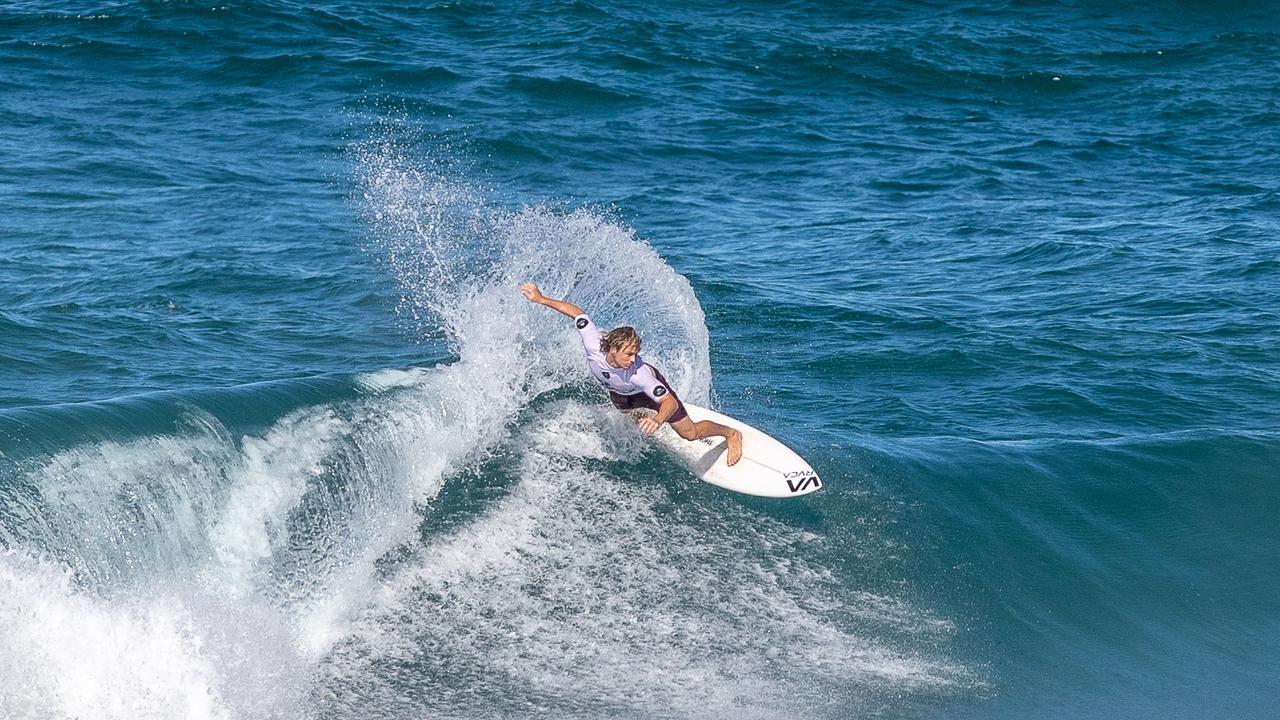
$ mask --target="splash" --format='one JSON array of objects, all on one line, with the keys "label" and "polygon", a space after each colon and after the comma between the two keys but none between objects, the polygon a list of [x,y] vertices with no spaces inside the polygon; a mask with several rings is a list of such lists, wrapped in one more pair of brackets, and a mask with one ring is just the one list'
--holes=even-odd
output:
[{"label": "splash", "polygon": [[257,717],[302,717],[291,710],[303,700],[304,667],[289,647],[287,627],[277,613],[232,605],[194,588],[149,587],[143,592],[121,592],[105,599],[76,586],[69,568],[22,552],[0,552],[0,671],[7,680],[0,692],[0,716],[8,718],[65,718],[70,717],[217,720]]},{"label": "splash", "polygon": [[544,308],[531,306],[516,293],[517,284],[533,280],[548,294],[568,299],[591,312],[602,326],[633,324],[645,339],[646,356],[659,365],[684,397],[705,404],[710,392],[709,340],[703,312],[688,281],[667,265],[652,247],[606,213],[585,208],[562,212],[542,206],[507,210],[485,204],[481,191],[453,176],[441,162],[414,162],[396,142],[379,138],[356,147],[363,213],[374,229],[375,245],[402,289],[401,308],[417,325],[443,329],[455,350],[464,359],[483,363],[488,356],[502,372],[522,372],[525,365],[580,365],[562,318]]},{"label": "splash", "polygon": [[[431,536],[381,585],[370,606],[329,659],[323,713],[340,717],[447,715],[478,704],[501,716],[548,712],[558,717],[599,717],[603,708],[626,717],[837,717],[879,695],[958,685],[972,681],[965,669],[894,648],[835,619],[842,613],[863,615],[865,625],[925,638],[945,636],[950,626],[902,602],[869,593],[843,594],[824,567],[806,557],[821,538],[734,508],[697,501],[678,515],[665,506],[662,488],[637,481],[649,472],[644,444],[610,411],[564,400],[542,409],[536,422],[522,426],[514,442],[521,450],[508,470],[521,479],[510,494],[454,532]],[[403,706],[406,679],[413,678],[413,710]]]},{"label": "splash", "polygon": [[796,530],[713,495],[682,499],[672,511],[664,486],[689,482],[590,391],[573,327],[558,315],[524,301],[515,288],[526,279],[589,309],[602,325],[633,324],[644,336],[646,351],[687,399],[705,403],[710,393],[709,342],[703,314],[689,283],[632,231],[602,211],[495,207],[440,160],[414,158],[402,143],[383,137],[355,147],[358,197],[377,252],[400,288],[402,312],[421,333],[446,337],[455,358],[435,367],[378,370],[350,379],[344,399],[315,403],[313,395],[263,427],[236,427],[191,407],[176,431],[85,442],[23,464],[2,488],[13,501],[0,508],[0,671],[31,681],[0,696],[0,715],[16,717],[379,718],[548,712],[566,716],[700,714],[707,707],[749,707],[755,715],[821,714],[827,706],[797,705],[787,668],[811,667],[814,690],[848,706],[832,688],[895,693],[966,682],[964,671],[876,640],[858,627],[890,626],[896,634],[928,639],[947,634],[946,625],[892,598],[843,592],[795,540]]}]

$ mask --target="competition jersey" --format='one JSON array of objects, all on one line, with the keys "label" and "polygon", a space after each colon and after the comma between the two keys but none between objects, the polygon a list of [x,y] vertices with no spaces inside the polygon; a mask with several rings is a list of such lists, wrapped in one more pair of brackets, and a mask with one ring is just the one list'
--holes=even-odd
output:
[{"label": "competition jersey", "polygon": [[588,315],[582,314],[575,317],[575,324],[582,341],[591,373],[607,390],[620,395],[633,395],[642,392],[655,401],[660,402],[670,390],[657,376],[652,367],[643,362],[642,357],[638,355],[630,368],[614,368],[607,363],[604,352],[600,348],[601,334]]}]

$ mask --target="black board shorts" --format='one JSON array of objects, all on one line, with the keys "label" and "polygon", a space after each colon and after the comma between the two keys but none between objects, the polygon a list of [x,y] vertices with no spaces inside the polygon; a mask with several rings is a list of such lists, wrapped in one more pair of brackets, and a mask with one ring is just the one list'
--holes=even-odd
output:
[{"label": "black board shorts", "polygon": [[[642,391],[631,395],[624,395],[609,391],[610,400],[619,410],[626,411],[643,408],[658,411],[660,404]],[[670,390],[671,395],[677,401],[677,409],[666,422],[675,423],[688,417],[683,403],[669,383],[656,368],[651,367],[658,380]]]}]

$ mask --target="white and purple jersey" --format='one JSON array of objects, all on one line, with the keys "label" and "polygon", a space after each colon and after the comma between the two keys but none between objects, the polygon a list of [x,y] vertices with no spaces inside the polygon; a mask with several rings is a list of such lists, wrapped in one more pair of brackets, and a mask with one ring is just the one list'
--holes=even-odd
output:
[{"label": "white and purple jersey", "polygon": [[631,396],[642,393],[658,404],[671,390],[659,372],[638,356],[629,368],[616,368],[609,365],[601,348],[601,334],[588,315],[582,314],[575,317],[575,324],[582,341],[591,373],[605,388],[616,395]]}]

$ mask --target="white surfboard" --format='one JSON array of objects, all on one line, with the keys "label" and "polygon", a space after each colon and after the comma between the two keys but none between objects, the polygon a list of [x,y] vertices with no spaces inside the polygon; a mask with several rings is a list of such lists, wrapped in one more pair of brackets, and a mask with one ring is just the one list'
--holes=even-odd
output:
[{"label": "white surfboard", "polygon": [[805,460],[778,440],[743,422],[705,408],[685,403],[685,409],[694,422],[709,420],[739,430],[743,435],[743,455],[737,464],[728,467],[725,460],[727,441],[719,437],[690,441],[681,438],[667,423],[654,435],[661,445],[685,462],[691,471],[704,481],[732,491],[762,497],[783,498],[804,496],[822,488],[821,479]]}]

